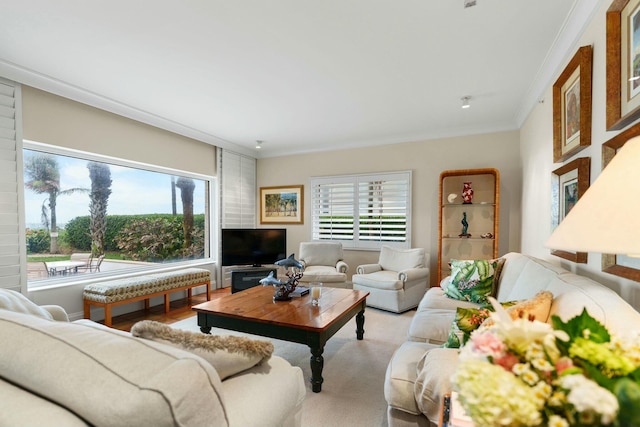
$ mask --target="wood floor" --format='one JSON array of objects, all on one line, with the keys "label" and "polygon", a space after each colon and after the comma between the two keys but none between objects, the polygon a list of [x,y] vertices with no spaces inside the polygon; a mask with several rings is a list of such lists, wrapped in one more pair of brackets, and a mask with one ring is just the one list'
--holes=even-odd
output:
[{"label": "wood floor", "polygon": [[[148,310],[142,310],[118,316],[114,316],[112,320],[112,327],[121,330],[129,332],[134,323],[143,320],[151,320],[169,324],[176,322],[195,316],[195,312],[191,310],[192,306],[206,301],[206,294],[198,294],[189,300],[187,299],[176,300],[171,302],[169,313],[164,313],[164,304],[155,305]],[[213,299],[230,294],[230,288],[215,290],[211,292],[211,298]]]}]

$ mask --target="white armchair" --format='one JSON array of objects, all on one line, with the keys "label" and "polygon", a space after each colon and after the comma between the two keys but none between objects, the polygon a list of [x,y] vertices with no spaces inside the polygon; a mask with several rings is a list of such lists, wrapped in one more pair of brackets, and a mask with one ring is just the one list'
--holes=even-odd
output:
[{"label": "white armchair", "polygon": [[62,306],[55,305],[44,305],[40,306],[36,304],[19,292],[8,289],[4,289],[0,288],[0,309],[4,309],[16,312],[26,313],[51,320],[68,322],[69,320],[68,315]]},{"label": "white armchair", "polygon": [[389,311],[400,313],[416,307],[426,292],[429,284],[429,268],[425,266],[425,253],[423,248],[405,249],[398,249],[387,246],[382,246],[380,253],[378,264],[366,264],[358,266],[352,278],[354,290],[361,290],[371,292],[367,300],[367,305]]},{"label": "white armchair", "polygon": [[325,286],[346,288],[351,286],[347,279],[348,264],[343,261],[343,251],[342,244],[338,242],[313,241],[300,243],[299,260],[304,266],[304,275],[300,280],[302,287],[311,282],[323,282]]}]

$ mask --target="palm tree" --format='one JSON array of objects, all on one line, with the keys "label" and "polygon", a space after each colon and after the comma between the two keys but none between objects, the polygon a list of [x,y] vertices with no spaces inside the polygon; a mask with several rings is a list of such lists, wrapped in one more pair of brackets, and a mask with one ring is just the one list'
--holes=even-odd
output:
[{"label": "palm tree", "polygon": [[109,165],[97,162],[88,162],[87,165],[91,181],[90,201],[89,205],[90,215],[91,251],[94,258],[104,254],[104,245],[107,217],[107,210],[108,200],[111,193],[111,185],[112,183]]},{"label": "palm tree", "polygon": [[193,197],[195,186],[193,179],[181,177],[177,179],[176,185],[181,191],[181,196],[183,208],[183,217],[184,243],[184,248],[187,249],[192,245],[192,235],[194,223],[193,202]]},{"label": "palm tree", "polygon": [[[86,189],[76,188],[65,190],[60,190],[60,175],[59,166],[56,157],[48,154],[37,152],[26,158],[24,163],[26,176],[25,183],[26,187],[38,194],[48,194],[48,197],[43,201],[42,210],[42,220],[43,224],[50,232],[51,239],[50,248],[50,253],[58,253],[58,248],[57,239],[58,235],[57,230],[57,220],[56,213],[57,199],[59,196],[71,194],[80,191],[87,191]],[[49,217],[47,210],[50,212],[50,222],[51,226],[49,229]]]}]

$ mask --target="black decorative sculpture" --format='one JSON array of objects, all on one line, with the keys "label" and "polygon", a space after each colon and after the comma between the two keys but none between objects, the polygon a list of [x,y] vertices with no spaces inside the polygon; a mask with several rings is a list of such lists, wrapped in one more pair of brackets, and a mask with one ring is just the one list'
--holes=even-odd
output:
[{"label": "black decorative sculpture", "polygon": [[294,254],[291,254],[289,257],[275,262],[275,264],[284,268],[287,269],[287,280],[283,281],[276,278],[272,272],[265,278],[262,279],[258,282],[265,286],[273,286],[277,288],[272,299],[275,301],[289,301],[291,298],[290,293],[294,291],[300,280],[303,276],[303,272],[304,268],[303,264],[294,258]]},{"label": "black decorative sculpture", "polygon": [[462,226],[462,233],[458,235],[460,236],[458,237],[464,237],[468,238],[472,236],[468,232],[468,227],[467,216],[466,212],[463,212],[463,218],[461,222]]}]

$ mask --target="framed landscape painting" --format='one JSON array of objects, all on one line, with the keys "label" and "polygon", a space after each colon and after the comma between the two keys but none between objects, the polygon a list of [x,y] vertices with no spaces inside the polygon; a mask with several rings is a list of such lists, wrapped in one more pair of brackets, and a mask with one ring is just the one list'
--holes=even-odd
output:
[{"label": "framed landscape painting", "polygon": [[553,86],[553,117],[554,137],[553,160],[557,163],[565,160],[591,144],[592,62],[592,46],[583,46],[576,53]]},{"label": "framed landscape painting", "polygon": [[295,185],[297,186],[260,187],[260,224],[303,224],[303,185]]},{"label": "framed landscape painting", "polygon": [[[590,158],[584,157],[575,160],[557,169],[552,172],[552,232],[569,213],[573,207],[588,188],[590,184]],[[578,263],[587,263],[587,253],[579,252],[573,252],[558,250],[552,250],[550,254]]]},{"label": "framed landscape painting", "polygon": [[606,126],[608,131],[622,129],[640,118],[640,0],[614,0],[607,11],[606,20]]}]

